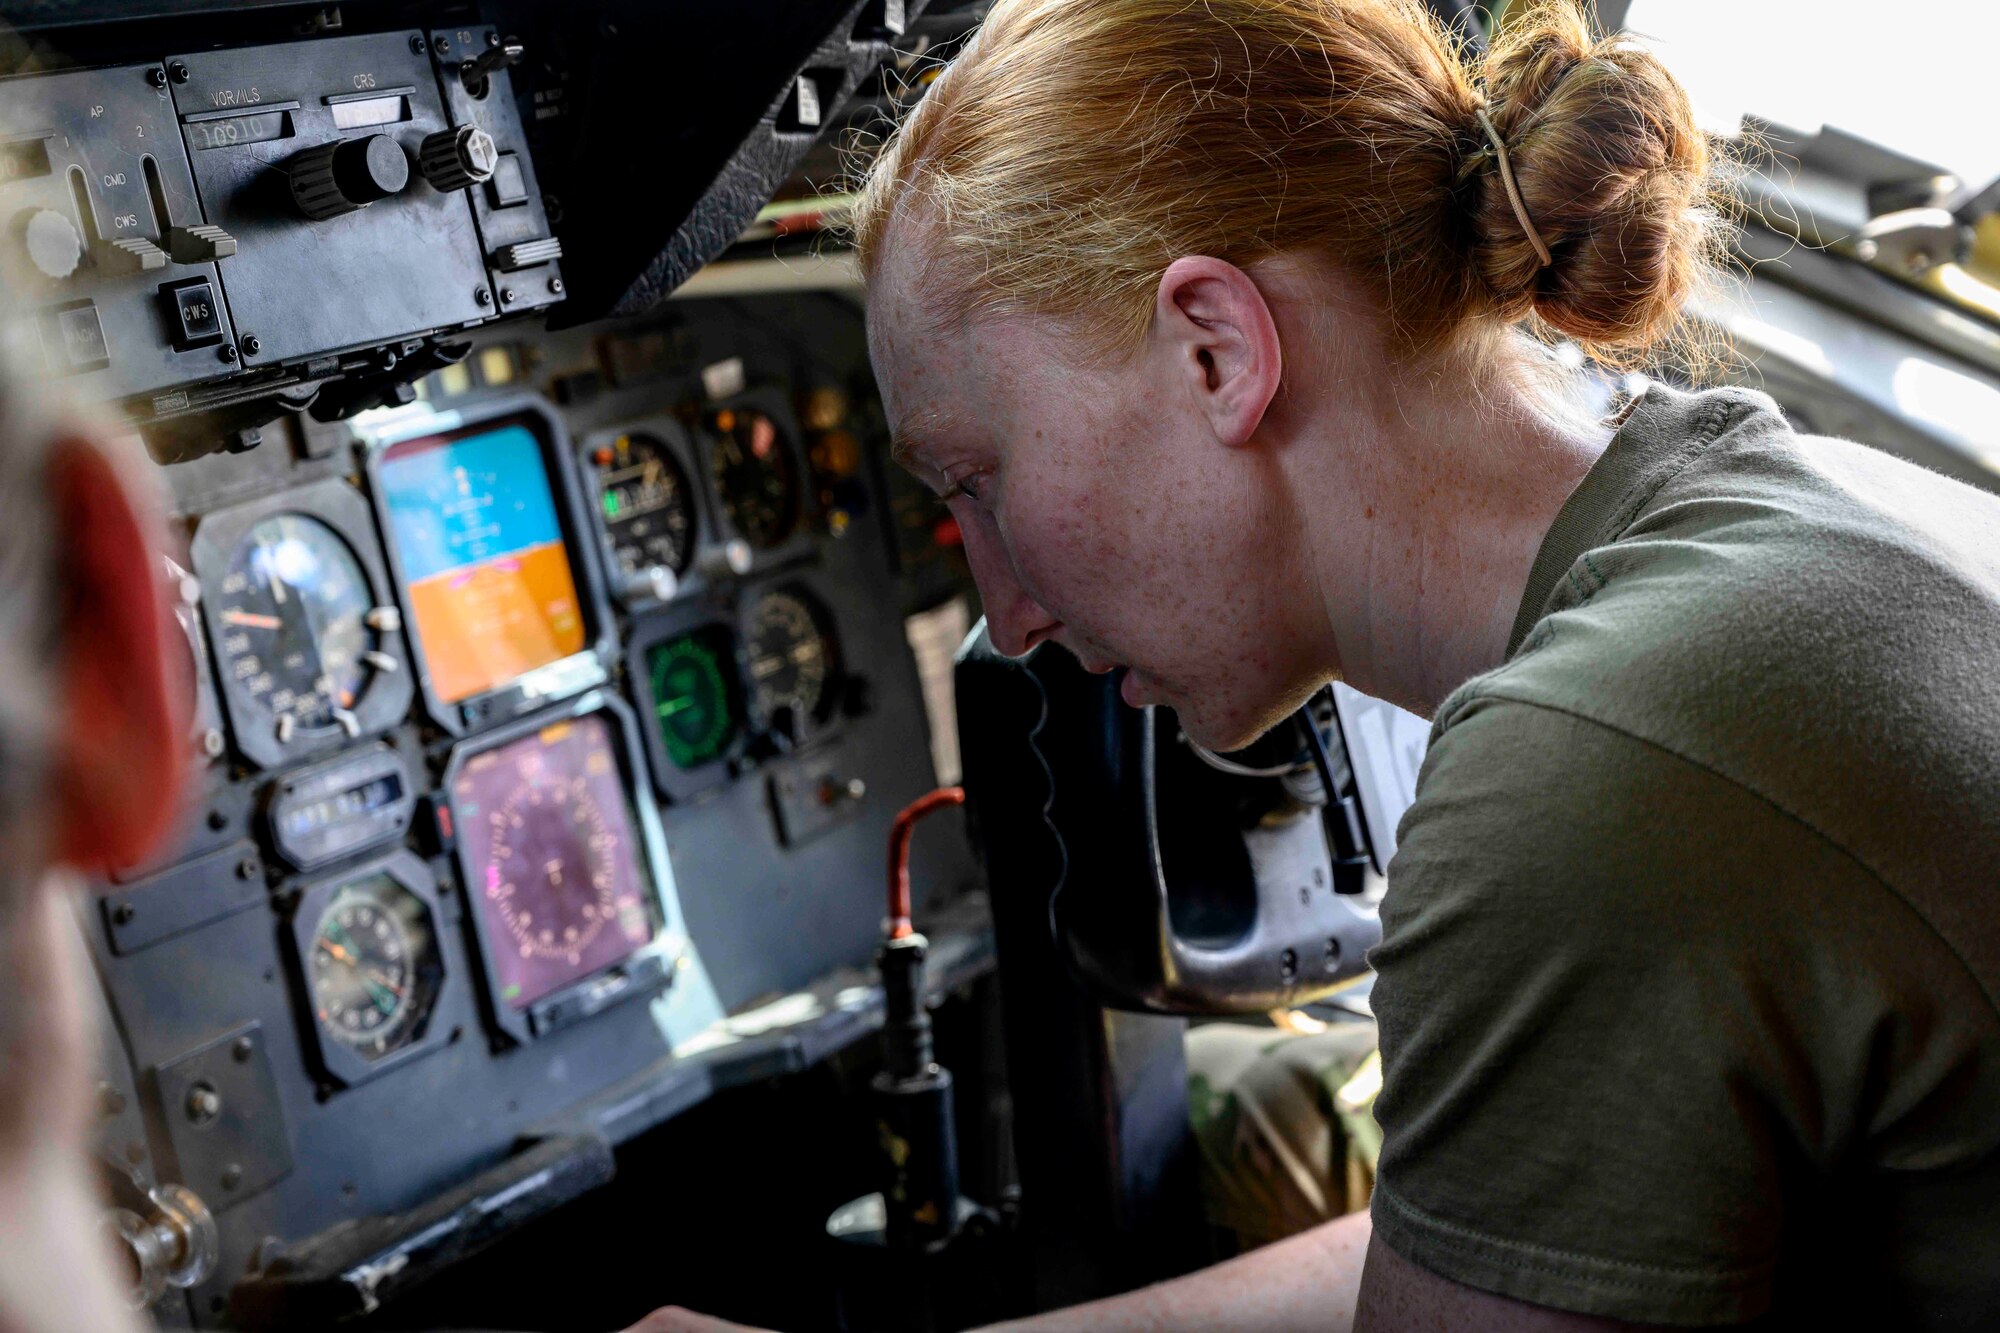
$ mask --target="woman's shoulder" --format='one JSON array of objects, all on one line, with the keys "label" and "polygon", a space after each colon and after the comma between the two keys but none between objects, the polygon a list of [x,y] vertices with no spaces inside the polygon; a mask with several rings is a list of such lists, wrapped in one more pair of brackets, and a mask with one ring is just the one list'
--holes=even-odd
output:
[{"label": "woman's shoulder", "polygon": [[[1618,533],[1579,553],[1514,655],[1503,666],[1469,682],[1441,705],[1433,733],[1439,746],[1485,702],[1530,704],[1541,714],[1579,718],[1703,769],[1815,831],[1942,919],[2000,907],[1990,868],[2000,862],[2000,809],[1989,798],[2000,776],[2000,564],[2000,499],[1858,445],[1762,429],[1722,433],[1652,494]],[[1991,947],[1989,975],[2000,994],[2000,929],[1960,921],[1947,936],[1980,935]]]}]

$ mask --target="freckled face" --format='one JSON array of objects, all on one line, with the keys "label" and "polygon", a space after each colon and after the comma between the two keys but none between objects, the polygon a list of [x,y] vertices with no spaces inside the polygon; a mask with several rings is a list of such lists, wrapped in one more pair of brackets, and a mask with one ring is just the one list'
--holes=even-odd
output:
[{"label": "freckled face", "polygon": [[963,331],[941,332],[905,285],[893,251],[883,257],[869,295],[871,357],[903,464],[943,493],[960,525],[996,648],[1013,656],[1053,638],[1093,669],[1128,666],[1127,702],[1171,704],[1195,739],[1220,750],[1244,745],[1297,705],[1323,675],[1294,648],[1293,623],[1311,595],[1294,554],[1286,488],[1267,449],[1226,447],[1215,437],[1182,364],[1156,349],[1098,368],[1073,334],[1044,317],[982,317]]}]

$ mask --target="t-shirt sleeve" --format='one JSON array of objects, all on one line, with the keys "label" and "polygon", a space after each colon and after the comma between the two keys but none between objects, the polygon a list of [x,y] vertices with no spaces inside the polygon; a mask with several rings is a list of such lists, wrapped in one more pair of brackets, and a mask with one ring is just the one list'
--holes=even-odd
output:
[{"label": "t-shirt sleeve", "polygon": [[[1804,940],[1817,926],[1797,903],[1874,891],[1863,870],[1812,831],[1735,784],[1667,752],[1596,723],[1537,705],[1485,697],[1461,708],[1433,744],[1389,874],[1384,940],[1373,956],[1386,1083],[1376,1109],[1385,1137],[1373,1210],[1375,1233],[1410,1262],[1462,1284],[1554,1308],[1637,1322],[1695,1324],[1744,1322],[1767,1308],[1786,1218],[1785,1177],[1846,1130],[1821,1110],[1831,1066],[1843,1065],[1849,1033],[1866,1026],[1867,995],[1838,996],[1838,979]],[[1773,891],[1785,884],[1812,886],[1808,896]]]}]

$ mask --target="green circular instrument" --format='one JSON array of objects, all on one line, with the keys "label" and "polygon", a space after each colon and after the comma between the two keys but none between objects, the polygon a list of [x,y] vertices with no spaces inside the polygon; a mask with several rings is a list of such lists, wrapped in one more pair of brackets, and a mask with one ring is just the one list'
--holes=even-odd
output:
[{"label": "green circular instrument", "polygon": [[650,653],[650,673],[654,712],[669,759],[683,770],[711,763],[725,754],[741,726],[727,667],[717,646],[706,634],[688,634],[661,644]]}]

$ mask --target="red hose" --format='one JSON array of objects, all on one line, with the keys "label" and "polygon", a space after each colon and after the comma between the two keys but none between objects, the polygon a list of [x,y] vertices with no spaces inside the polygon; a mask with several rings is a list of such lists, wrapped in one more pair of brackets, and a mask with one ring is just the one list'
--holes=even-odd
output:
[{"label": "red hose", "polygon": [[916,821],[947,806],[962,805],[965,799],[964,788],[954,786],[937,789],[917,799],[898,813],[892,825],[889,842],[888,875],[888,934],[890,939],[902,939],[914,933],[911,917],[911,894],[909,872],[909,850]]}]

